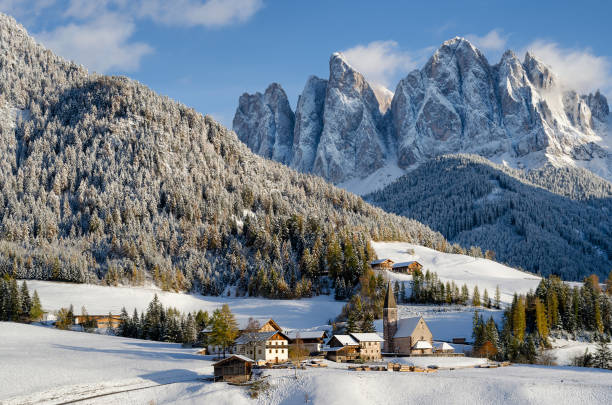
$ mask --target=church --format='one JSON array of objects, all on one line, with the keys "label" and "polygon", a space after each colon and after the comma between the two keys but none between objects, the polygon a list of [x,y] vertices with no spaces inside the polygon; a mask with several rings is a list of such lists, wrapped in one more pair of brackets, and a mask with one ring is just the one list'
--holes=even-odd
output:
[{"label": "church", "polygon": [[385,295],[383,315],[384,353],[394,353],[400,355],[420,355],[433,353],[433,336],[425,321],[421,316],[409,318],[398,319],[398,311],[396,302],[390,281],[389,280]]}]

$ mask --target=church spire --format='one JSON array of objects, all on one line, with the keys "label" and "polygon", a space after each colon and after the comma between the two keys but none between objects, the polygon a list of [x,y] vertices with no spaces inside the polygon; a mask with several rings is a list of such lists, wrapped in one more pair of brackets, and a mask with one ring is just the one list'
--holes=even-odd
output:
[{"label": "church spire", "polygon": [[395,308],[397,307],[395,299],[391,285],[391,281],[388,281],[387,289],[385,294],[384,307],[382,308]]}]

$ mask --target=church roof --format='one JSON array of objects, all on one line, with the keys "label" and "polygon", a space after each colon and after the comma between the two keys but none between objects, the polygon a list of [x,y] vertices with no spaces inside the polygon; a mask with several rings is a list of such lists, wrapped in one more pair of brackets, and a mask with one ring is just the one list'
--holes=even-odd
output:
[{"label": "church roof", "polygon": [[398,327],[394,337],[398,338],[399,337],[407,337],[411,336],[419,322],[423,318],[420,316],[409,318],[402,318],[398,320]]},{"label": "church roof", "polygon": [[389,281],[387,286],[387,290],[385,294],[384,304],[384,308],[395,308],[397,307],[395,299],[391,285],[391,282]]}]

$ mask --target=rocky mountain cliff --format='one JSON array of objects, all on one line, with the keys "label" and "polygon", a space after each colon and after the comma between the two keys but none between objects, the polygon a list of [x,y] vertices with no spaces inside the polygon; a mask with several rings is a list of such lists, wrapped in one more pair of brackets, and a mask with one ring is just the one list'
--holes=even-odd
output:
[{"label": "rocky mountain cliff", "polygon": [[269,158],[274,154],[274,145],[293,139],[293,157],[283,162],[301,171],[315,173],[337,184],[374,175],[387,165],[406,170],[435,156],[450,153],[474,153],[511,166],[530,169],[552,163],[558,166],[575,165],[591,168],[606,179],[612,178],[612,155],[606,145],[612,135],[608,135],[609,108],[606,98],[600,93],[581,95],[563,86],[553,72],[533,55],[528,52],[522,62],[512,51],[507,51],[498,64],[491,65],[483,54],[466,39],[457,37],[443,43],[422,69],[411,72],[398,84],[389,108],[383,115],[387,105],[380,105],[370,84],[348,64],[341,54],[333,54],[330,60],[330,76],[328,82],[311,76],[296,108],[297,119],[295,126],[281,125],[263,141],[253,144],[253,139],[262,139],[250,127],[242,125],[244,111],[253,111],[251,121],[269,122],[267,114],[261,114],[256,102],[251,106],[252,97],[246,94],[241,97],[234,124],[237,136],[258,153]]}]

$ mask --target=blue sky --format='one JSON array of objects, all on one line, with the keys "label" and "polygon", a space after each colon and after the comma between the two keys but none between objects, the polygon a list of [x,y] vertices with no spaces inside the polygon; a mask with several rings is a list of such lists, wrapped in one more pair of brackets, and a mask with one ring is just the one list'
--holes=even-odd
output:
[{"label": "blue sky", "polygon": [[328,77],[328,57],[335,51],[344,51],[351,63],[371,81],[394,89],[399,79],[415,68],[419,68],[443,41],[458,35],[468,37],[486,54],[490,62],[497,62],[505,49],[512,49],[521,55],[528,49],[552,66],[566,84],[584,92],[601,88],[608,96],[612,94],[611,5],[604,1],[559,2],[555,1],[410,1],[313,0],[307,1],[273,0],[33,0],[0,0],[0,10],[12,15],[38,40],[59,54],[100,73],[127,75],[201,112],[210,114],[230,127],[239,96],[244,92],[264,91],[270,82],[279,82],[287,92],[293,108],[309,74]]}]

